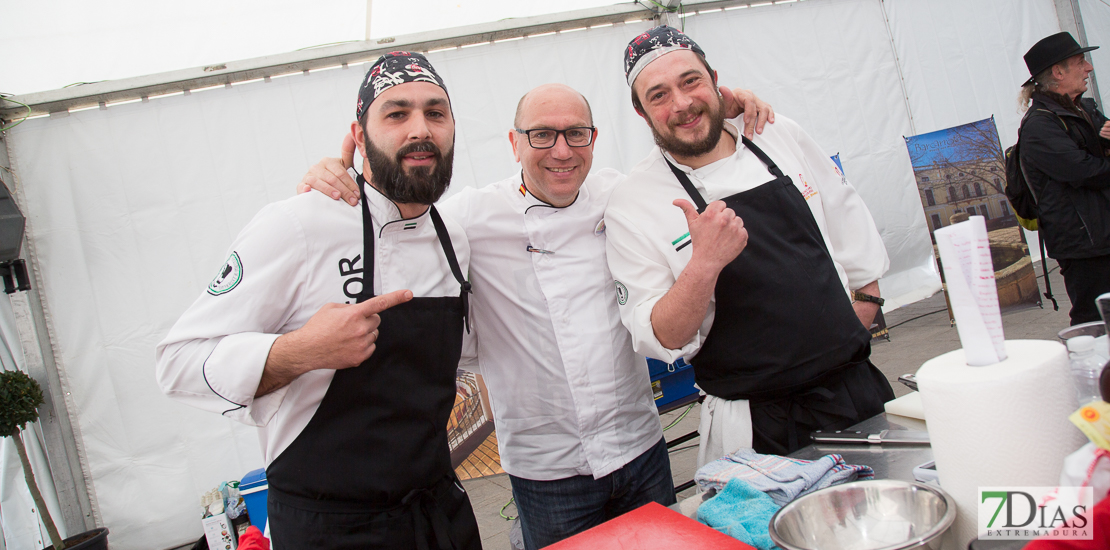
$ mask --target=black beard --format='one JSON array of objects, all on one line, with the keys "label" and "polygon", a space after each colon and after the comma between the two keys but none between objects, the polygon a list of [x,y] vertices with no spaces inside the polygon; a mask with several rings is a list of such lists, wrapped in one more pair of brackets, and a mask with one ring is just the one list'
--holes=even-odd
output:
[{"label": "black beard", "polygon": [[[381,193],[395,203],[421,204],[432,205],[444,194],[450,183],[453,165],[453,148],[444,155],[434,143],[427,141],[410,143],[399,150],[393,158],[373,145],[368,134],[364,134],[364,145],[371,172],[370,180]],[[435,162],[434,167],[415,167],[407,174],[402,165],[402,160],[405,155],[415,152],[425,152],[434,154]]]},{"label": "black beard", "polygon": [[719,96],[719,105],[717,111],[711,111],[707,109],[703,112],[710,122],[709,132],[706,137],[693,143],[680,140],[672,135],[666,136],[659,133],[654,122],[648,119],[649,125],[652,131],[655,142],[660,148],[674,155],[682,157],[695,157],[711,152],[718,144],[724,128],[724,114],[725,107],[723,98]]}]

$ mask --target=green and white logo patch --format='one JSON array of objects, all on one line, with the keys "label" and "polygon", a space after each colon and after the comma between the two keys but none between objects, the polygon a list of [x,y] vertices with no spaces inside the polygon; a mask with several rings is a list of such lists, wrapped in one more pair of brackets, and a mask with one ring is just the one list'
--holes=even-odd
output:
[{"label": "green and white logo patch", "polygon": [[619,305],[626,305],[628,298],[628,292],[627,288],[623,283],[619,281],[615,281],[615,286]]},{"label": "green and white logo patch", "polygon": [[243,274],[243,269],[238,253],[233,251],[217,275],[207,287],[207,292],[215,297],[226,293],[232,290],[241,282]]},{"label": "green and white logo patch", "polygon": [[674,246],[676,251],[677,252],[690,245],[692,243],[689,231],[683,235],[672,241],[672,246]]}]

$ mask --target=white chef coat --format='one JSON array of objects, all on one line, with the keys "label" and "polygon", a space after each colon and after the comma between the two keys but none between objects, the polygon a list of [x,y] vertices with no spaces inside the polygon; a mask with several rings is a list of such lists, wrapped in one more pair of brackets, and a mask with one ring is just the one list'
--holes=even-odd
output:
[{"label": "white chef coat", "polygon": [[[669,290],[690,259],[693,246],[683,246],[689,239],[689,227],[682,210],[671,204],[676,198],[693,202],[665,162],[662,151],[656,146],[645,160],[641,161],[612,195],[605,217],[609,235],[607,253],[609,265],[619,287],[628,292],[620,307],[623,322],[630,332],[637,352],[669,362],[681,357],[691,358],[697,353],[713,325],[715,300],[711,300],[705,318],[695,336],[680,349],[665,348],[656,338],[649,319],[654,305]],[[776,123],[768,125],[751,141],[761,148],[802,193],[816,221],[847,294],[877,280],[890,266],[886,250],[866,205],[833,162],[804,130],[789,118],[776,113]],[[707,204],[759,186],[775,178],[761,161],[738,141],[735,154],[695,170],[669,159],[688,176]],[[736,138],[743,129],[743,118],[736,118],[725,123],[725,129]]]},{"label": "white chef coat", "polygon": [[605,260],[605,229],[601,219],[611,191],[624,176],[608,168],[588,176],[573,205],[555,209],[523,190],[520,174],[484,187],[467,189],[442,202],[439,209],[462,225],[469,239],[473,257],[470,265],[472,325],[477,335],[477,359],[489,390],[504,470],[517,477],[543,481],[580,475],[605,476],[636,458],[661,440],[662,434],[645,360],[634,353],[629,335],[622,325],[614,297],[613,280]]},{"label": "white chef coat", "polygon": [[[279,335],[298,329],[326,303],[354,303],[362,287],[363,241],[361,206],[355,208],[319,193],[308,193],[265,206],[232,242],[229,262],[231,277],[238,261],[240,282],[228,290],[228,283],[217,285],[216,280],[184,313],[157,348],[157,380],[163,391],[173,399],[259,427],[266,466],[293,442],[310,420],[329,387],[335,370],[321,369],[303,374],[288,385],[262,397],[254,398],[271,346]],[[412,220],[402,219],[396,205],[368,185],[364,187],[375,229],[374,291],[378,294],[407,288],[417,297],[458,296],[461,288],[451,272],[428,212]],[[466,236],[458,224],[443,216],[461,271],[466,272],[470,254]]]}]

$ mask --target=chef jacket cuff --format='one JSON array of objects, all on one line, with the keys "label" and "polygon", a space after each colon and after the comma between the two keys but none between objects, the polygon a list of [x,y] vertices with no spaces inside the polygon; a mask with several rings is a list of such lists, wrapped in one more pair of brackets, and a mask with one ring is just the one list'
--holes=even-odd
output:
[{"label": "chef jacket cuff", "polygon": [[[270,349],[280,335],[259,333],[241,333],[225,336],[204,362],[203,370],[205,381],[211,391],[229,404],[229,409],[225,414],[250,424],[262,425],[272,417],[284,395],[284,388],[258,399],[254,397],[260,383]],[[251,416],[250,420],[241,416],[245,411]]]},{"label": "chef jacket cuff", "polygon": [[651,321],[651,313],[655,305],[662,296],[658,296],[645,301],[637,305],[634,315],[635,319],[635,330],[633,336],[634,347],[636,352],[647,357],[659,360],[669,364],[680,358],[689,358],[696,354],[704,340],[700,330],[695,335],[686,345],[677,349],[671,349],[664,346],[656,337]]}]

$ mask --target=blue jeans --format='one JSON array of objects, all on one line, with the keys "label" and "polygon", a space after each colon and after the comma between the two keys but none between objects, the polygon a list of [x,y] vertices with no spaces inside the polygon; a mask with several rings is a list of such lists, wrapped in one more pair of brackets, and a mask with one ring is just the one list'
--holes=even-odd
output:
[{"label": "blue jeans", "polygon": [[600,479],[587,475],[548,481],[534,481],[510,475],[512,491],[520,517],[525,546],[529,550],[534,550],[552,544],[651,502],[668,506],[676,502],[668,452],[665,440],[661,439],[657,444],[618,470]]}]

